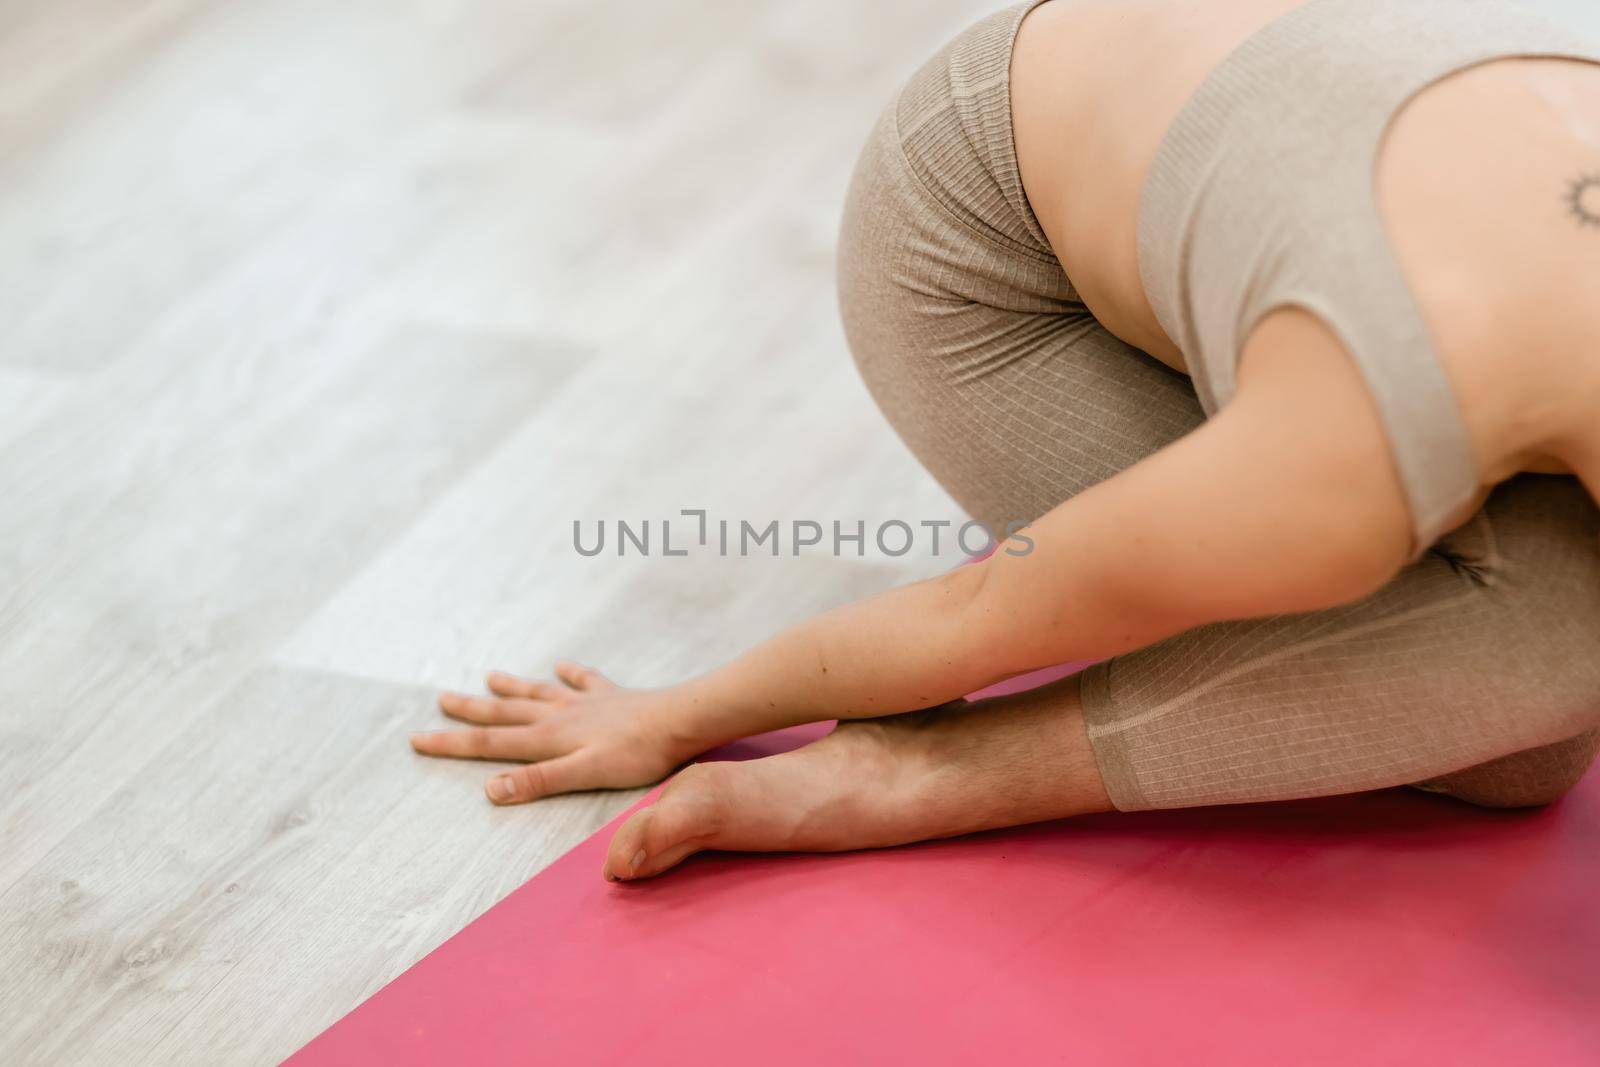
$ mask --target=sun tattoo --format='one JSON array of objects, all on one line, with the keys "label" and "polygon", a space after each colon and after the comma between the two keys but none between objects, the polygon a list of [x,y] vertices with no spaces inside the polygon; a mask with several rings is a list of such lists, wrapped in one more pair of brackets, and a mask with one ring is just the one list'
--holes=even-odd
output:
[{"label": "sun tattoo", "polygon": [[1600,228],[1600,173],[1586,173],[1571,181],[1566,198],[1570,211],[1580,226]]}]

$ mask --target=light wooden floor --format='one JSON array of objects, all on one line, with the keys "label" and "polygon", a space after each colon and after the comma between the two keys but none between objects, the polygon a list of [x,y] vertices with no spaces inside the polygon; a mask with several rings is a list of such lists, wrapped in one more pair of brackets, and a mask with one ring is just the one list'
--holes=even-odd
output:
[{"label": "light wooden floor", "polygon": [[0,4],[0,955],[0,1063],[252,1063],[283,1057],[627,805],[637,793],[576,796],[500,811],[482,800],[483,767],[413,757],[405,733],[441,723],[430,703],[436,686],[472,686],[490,666],[541,674],[563,654],[640,683],[674,680],[811,611],[947,566],[949,558],[583,559],[571,549],[571,520],[660,517],[691,506],[732,518],[955,518],[958,514],[878,418],[849,364],[834,307],[831,258],[836,219],[854,153],[891,90],[941,41],[994,5],[981,0],[546,2],[535,0],[11,0]]}]

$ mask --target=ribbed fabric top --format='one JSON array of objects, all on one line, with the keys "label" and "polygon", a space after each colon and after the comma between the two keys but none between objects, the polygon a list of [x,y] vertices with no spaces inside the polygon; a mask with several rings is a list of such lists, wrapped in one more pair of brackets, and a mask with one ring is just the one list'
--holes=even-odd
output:
[{"label": "ribbed fabric top", "polygon": [[1233,397],[1238,356],[1252,328],[1270,310],[1294,304],[1313,312],[1341,338],[1374,395],[1413,514],[1413,560],[1452,526],[1479,490],[1478,473],[1461,412],[1387,239],[1374,192],[1374,170],[1381,138],[1390,121],[1411,97],[1441,77],[1487,60],[1515,56],[1600,57],[1597,44],[1508,0],[1312,0],[1249,37],[1208,77],[1166,133],[1142,191],[1139,225],[1140,276],[1158,321],[1185,354],[1202,406],[1212,415]]}]

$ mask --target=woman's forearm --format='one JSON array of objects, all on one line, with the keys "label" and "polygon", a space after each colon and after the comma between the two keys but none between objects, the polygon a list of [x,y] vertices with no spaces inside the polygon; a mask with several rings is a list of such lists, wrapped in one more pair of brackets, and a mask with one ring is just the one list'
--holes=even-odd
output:
[{"label": "woman's forearm", "polygon": [[780,633],[720,667],[673,690],[673,702],[681,711],[686,744],[708,746],[756,733],[820,720],[882,716],[941,704],[998,680],[983,654],[982,641],[973,626],[972,611],[985,574],[982,565],[971,565],[831,610]]},{"label": "woman's forearm", "polygon": [[1242,391],[1231,406],[1189,437],[1064,503],[1027,528],[1034,550],[1013,556],[1003,549],[986,560],[828,612],[780,634],[707,675],[672,691],[676,720],[704,745],[810,721],[888,715],[944,703],[1013,675],[1054,663],[1115,656],[1209,622],[1315,610],[1353,601],[1391,578],[1406,547],[1407,516],[1383,459],[1381,435],[1368,445],[1376,458],[1299,433],[1312,415],[1294,411],[1295,398],[1259,388]]}]

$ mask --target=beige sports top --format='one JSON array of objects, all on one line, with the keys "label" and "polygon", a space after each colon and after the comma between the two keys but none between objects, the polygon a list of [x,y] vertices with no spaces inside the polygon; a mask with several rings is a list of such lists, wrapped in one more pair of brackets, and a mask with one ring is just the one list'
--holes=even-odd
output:
[{"label": "beige sports top", "polygon": [[1453,526],[1480,490],[1477,470],[1463,418],[1387,239],[1375,197],[1374,170],[1380,140],[1391,119],[1412,96],[1438,79],[1483,61],[1514,56],[1552,56],[1600,60],[1600,44],[1577,29],[1505,0],[1312,0],[1248,37],[1212,72],[1166,132],[1141,194],[1138,243],[1142,281],[1159,323],[1184,353],[1203,409],[1211,416],[1232,398],[1241,347],[1256,323],[1273,309],[1294,304],[1314,313],[1342,339],[1376,400],[1413,517],[1413,561]]}]

